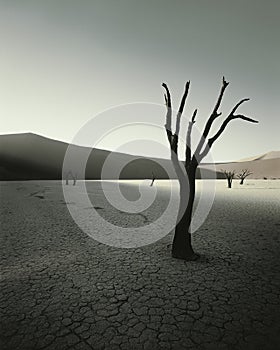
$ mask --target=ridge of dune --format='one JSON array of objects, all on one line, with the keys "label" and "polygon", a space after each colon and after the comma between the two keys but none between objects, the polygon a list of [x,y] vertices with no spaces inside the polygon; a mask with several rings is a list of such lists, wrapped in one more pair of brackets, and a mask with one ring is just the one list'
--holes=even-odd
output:
[{"label": "ridge of dune", "polygon": [[[0,135],[0,179],[56,179],[61,178],[63,161],[67,148],[70,144],[61,141],[50,139],[44,136],[31,133]],[[204,171],[203,176],[213,178],[213,171],[219,178],[223,177],[221,173],[222,170],[234,170],[239,173],[243,169],[248,169],[253,173],[251,177],[256,179],[269,178],[280,178],[280,151],[272,151],[260,155],[233,162],[218,162],[214,164],[202,163],[198,168]],[[144,157],[140,158],[136,156],[123,153],[112,152],[113,165],[127,160],[127,165],[122,171],[122,178],[150,178],[151,174],[151,168],[156,173],[158,179],[164,179],[168,176],[164,169],[169,169],[173,175],[173,169],[169,159],[165,159]],[[100,149],[92,149],[87,163],[87,178],[92,179],[100,178],[103,164],[106,158],[111,152]],[[87,147],[75,145],[71,145],[78,156],[74,159],[80,159],[84,152],[88,151]],[[79,166],[73,163],[71,167]],[[114,175],[107,176],[110,178]]]},{"label": "ridge of dune", "polygon": [[240,159],[235,162],[244,162],[251,161],[262,160],[273,159],[280,158],[280,151],[272,151],[259,155],[251,157],[245,158]]}]

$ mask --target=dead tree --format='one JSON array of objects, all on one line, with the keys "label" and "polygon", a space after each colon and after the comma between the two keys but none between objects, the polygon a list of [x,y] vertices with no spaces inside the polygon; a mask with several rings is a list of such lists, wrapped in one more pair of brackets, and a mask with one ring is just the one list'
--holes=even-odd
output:
[{"label": "dead tree", "polygon": [[69,170],[66,174],[65,179],[66,185],[69,185],[69,176],[71,176],[71,172]]},{"label": "dead tree", "polygon": [[76,173],[77,174],[73,175],[72,171],[69,171],[66,173],[65,182],[66,180],[66,185],[70,184],[69,183],[69,181],[70,177],[73,181],[73,186],[75,186],[77,181],[78,174]]},{"label": "dead tree", "polygon": [[150,185],[151,186],[153,186],[153,184],[156,178],[153,172],[152,173],[152,181]]},{"label": "dead tree", "polygon": [[241,119],[250,122],[256,123],[257,121],[240,114],[236,114],[238,107],[243,103],[249,99],[243,99],[237,103],[222,124],[214,136],[207,138],[213,123],[221,114],[219,109],[225,90],[229,84],[223,77],[222,86],[216,104],[211,114],[206,123],[205,128],[196,149],[192,153],[191,140],[191,135],[197,112],[197,110],[194,111],[192,117],[189,122],[186,139],[185,161],[184,168],[178,158],[178,140],[180,128],[181,118],[184,108],[186,99],[188,95],[190,84],[190,80],[186,83],[184,92],[177,115],[175,132],[172,133],[171,125],[172,115],[172,107],[170,91],[165,83],[161,84],[165,90],[165,103],[167,108],[165,128],[171,152],[171,159],[179,181],[180,189],[180,200],[178,216],[175,229],[175,233],[172,246],[172,257],[188,260],[196,260],[200,256],[194,253],[191,242],[191,236],[190,229],[195,193],[195,180],[197,168],[201,161],[208,153],[214,143],[224,131],[229,122],[235,119]]},{"label": "dead tree", "polygon": [[227,180],[228,186],[228,188],[231,188],[232,186],[232,182],[234,178],[235,174],[235,171],[220,170],[222,171],[222,172],[225,176]]},{"label": "dead tree", "polygon": [[73,186],[75,186],[77,181],[78,175],[77,173],[73,174],[72,173],[73,182]]},{"label": "dead tree", "polygon": [[240,179],[240,185],[243,185],[244,181],[248,176],[252,174],[252,172],[251,172],[247,169],[242,169],[240,173],[235,176],[239,179]]}]

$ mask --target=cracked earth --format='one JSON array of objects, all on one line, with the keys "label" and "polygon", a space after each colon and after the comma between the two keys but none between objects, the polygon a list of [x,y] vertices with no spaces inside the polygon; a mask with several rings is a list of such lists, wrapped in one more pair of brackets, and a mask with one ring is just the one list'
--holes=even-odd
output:
[{"label": "cracked earth", "polygon": [[[212,209],[205,223],[194,236],[194,248],[202,255],[198,262],[188,262],[172,259],[170,255],[171,234],[151,245],[133,249],[123,249],[110,247],[97,242],[82,232],[73,221],[64,202],[61,187],[58,182],[2,182],[1,187],[1,271],[0,312],[1,350],[64,349],[106,349],[110,350],[119,349],[239,349],[280,349],[280,313],[279,202],[269,198],[252,200],[248,197],[241,203],[228,196],[217,196]],[[141,216],[129,215],[129,220],[138,220],[142,225],[152,219],[146,213]],[[107,211],[104,202],[96,203],[100,212]]]}]

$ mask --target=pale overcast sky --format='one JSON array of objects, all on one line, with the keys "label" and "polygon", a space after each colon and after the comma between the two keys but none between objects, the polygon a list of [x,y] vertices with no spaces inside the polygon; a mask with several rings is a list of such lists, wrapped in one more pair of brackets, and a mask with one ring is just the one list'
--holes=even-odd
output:
[{"label": "pale overcast sky", "polygon": [[[168,82],[174,101],[174,108],[179,104],[185,81],[191,79],[191,89],[186,108],[188,118],[195,107],[199,109],[197,127],[202,129],[217,97],[223,74],[230,82],[221,111],[225,112],[221,119],[240,98],[250,97],[251,101],[240,108],[240,112],[259,120],[259,125],[235,120],[212,148],[215,161],[234,160],[279,149],[280,63],[279,42],[280,0],[237,0],[233,1],[221,0],[141,0],[76,0],[32,0],[0,0],[0,97],[0,133],[32,132],[68,142],[85,123],[97,114],[112,107],[137,101],[163,104],[162,82]],[[116,141],[123,142],[123,138],[115,134],[100,145],[105,148],[114,148]],[[156,148],[142,146],[141,154],[169,156],[155,152]],[[164,123],[164,112],[162,116],[151,115],[150,121],[159,124]],[[143,128],[129,128],[129,136],[143,134]],[[135,113],[132,117],[132,123],[140,119],[135,105]],[[155,138],[165,138],[164,131],[159,130]],[[153,133],[147,132],[147,137],[153,137]]]}]

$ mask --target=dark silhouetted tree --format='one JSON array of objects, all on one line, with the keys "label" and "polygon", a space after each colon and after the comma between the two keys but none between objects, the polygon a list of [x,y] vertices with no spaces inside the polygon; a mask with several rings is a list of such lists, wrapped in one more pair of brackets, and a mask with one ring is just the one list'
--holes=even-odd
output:
[{"label": "dark silhouetted tree", "polygon": [[68,171],[65,176],[65,181],[66,185],[69,185],[69,177],[71,176],[71,172],[69,171]]},{"label": "dark silhouetted tree", "polygon": [[75,186],[77,181],[78,175],[78,173],[73,174],[72,172],[73,186]]},{"label": "dark silhouetted tree", "polygon": [[156,178],[153,172],[152,173],[152,181],[150,185],[151,186],[153,186],[153,184]]},{"label": "dark silhouetted tree", "polygon": [[228,186],[228,188],[231,188],[232,186],[232,182],[234,178],[235,174],[235,171],[220,170],[222,171],[222,172],[225,176],[227,180]]},{"label": "dark silhouetted tree", "polygon": [[68,171],[66,174],[65,178],[66,184],[67,186],[69,183],[69,182],[70,177],[73,181],[73,186],[75,186],[77,181],[78,174],[76,172],[74,176],[72,172],[73,171]]},{"label": "dark silhouetted tree", "polygon": [[162,85],[165,90],[165,103],[167,108],[165,128],[171,151],[171,159],[179,181],[180,189],[180,202],[178,215],[172,247],[172,256],[176,258],[187,260],[195,260],[200,256],[194,253],[191,242],[191,236],[190,229],[195,193],[195,182],[196,170],[201,161],[208,153],[214,143],[224,131],[229,122],[235,119],[239,119],[251,122],[256,123],[257,121],[240,114],[236,114],[238,107],[243,103],[250,99],[243,99],[237,103],[222,124],[214,136],[207,138],[213,123],[221,114],[219,109],[225,90],[229,84],[223,77],[222,86],[218,98],[213,111],[207,121],[202,135],[197,147],[192,153],[191,140],[191,135],[197,112],[197,110],[194,111],[188,125],[186,140],[185,161],[183,167],[178,158],[178,140],[180,128],[181,118],[184,108],[186,99],[188,95],[190,84],[190,80],[186,83],[184,92],[177,115],[175,132],[173,134],[171,129],[172,113],[172,105],[170,92],[167,85],[164,82]]},{"label": "dark silhouetted tree", "polygon": [[248,176],[252,174],[252,172],[251,172],[247,169],[242,169],[240,173],[235,176],[239,179],[240,179],[240,185],[243,185],[244,181]]}]

